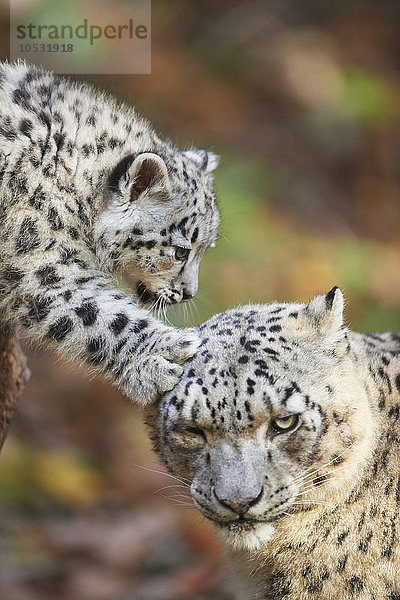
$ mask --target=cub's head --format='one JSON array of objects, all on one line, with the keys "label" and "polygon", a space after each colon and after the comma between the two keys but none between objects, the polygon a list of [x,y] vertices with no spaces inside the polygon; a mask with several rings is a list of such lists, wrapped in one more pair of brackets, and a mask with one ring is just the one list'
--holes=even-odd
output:
[{"label": "cub's head", "polygon": [[201,512],[215,523],[227,542],[239,547],[255,549],[272,536],[277,523],[287,514],[310,509],[330,496],[342,493],[355,477],[372,446],[373,424],[363,382],[357,374],[352,356],[351,337],[342,323],[343,295],[337,287],[329,293],[316,298],[308,304],[277,304],[243,307],[215,316],[200,327],[202,345],[195,357],[186,363],[183,377],[174,389],[165,396],[159,407],[149,409],[147,420],[155,448],[171,473],[190,482],[190,494]]},{"label": "cub's head", "polygon": [[102,265],[113,271],[123,270],[138,300],[142,305],[157,307],[180,302],[191,298],[197,293],[199,264],[207,248],[215,245],[218,233],[219,215],[213,190],[212,172],[218,163],[218,157],[204,150],[194,149],[181,153],[169,146],[163,146],[159,153],[147,152],[124,157],[109,175],[107,193],[107,206],[96,223],[95,232],[98,256]]}]

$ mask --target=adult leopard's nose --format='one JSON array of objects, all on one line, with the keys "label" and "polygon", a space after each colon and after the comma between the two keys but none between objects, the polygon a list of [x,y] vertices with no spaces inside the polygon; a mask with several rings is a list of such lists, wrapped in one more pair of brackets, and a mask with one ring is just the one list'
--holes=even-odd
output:
[{"label": "adult leopard's nose", "polygon": [[250,508],[254,506],[259,502],[262,497],[263,493],[263,489],[262,487],[259,493],[256,497],[249,498],[235,499],[233,500],[229,499],[219,498],[214,488],[214,494],[217,499],[219,503],[228,508],[237,514],[242,515],[246,513]]}]

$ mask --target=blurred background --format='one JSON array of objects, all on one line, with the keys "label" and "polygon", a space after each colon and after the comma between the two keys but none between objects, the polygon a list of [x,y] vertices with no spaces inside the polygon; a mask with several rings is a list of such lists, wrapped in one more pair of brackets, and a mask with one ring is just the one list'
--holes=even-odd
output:
[{"label": "blurred background", "polygon": [[[242,302],[303,301],[338,284],[345,291],[347,322],[356,331],[399,330],[400,320],[400,101],[400,3],[396,0],[338,0],[329,3],[318,0],[227,0],[223,1],[152,0],[152,75],[90,76],[83,78],[130,102],[151,119],[157,130],[184,148],[194,145],[209,148],[223,157],[214,177],[222,215],[221,240],[203,259],[199,296],[186,311],[180,306],[168,316],[174,324],[198,324],[215,313]],[[146,436],[139,411],[127,404],[118,393],[97,379],[92,380],[50,354],[27,349],[32,376],[16,415],[0,461],[0,598],[19,600],[231,600],[228,579],[211,526],[169,486],[170,478],[146,469],[160,469]],[[0,32],[0,49],[4,59],[8,52],[7,12],[5,7]],[[120,3],[112,4],[117,16]]]}]

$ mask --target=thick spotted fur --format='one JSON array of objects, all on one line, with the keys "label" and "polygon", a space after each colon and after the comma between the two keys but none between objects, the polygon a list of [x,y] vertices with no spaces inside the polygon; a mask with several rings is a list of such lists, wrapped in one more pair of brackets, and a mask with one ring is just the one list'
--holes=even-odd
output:
[{"label": "thick spotted fur", "polygon": [[170,471],[183,482],[187,481],[193,501],[205,516],[213,521],[224,543],[240,600],[400,600],[400,336],[396,334],[359,334],[351,332],[342,325],[343,295],[335,287],[329,294],[317,297],[308,304],[276,304],[241,307],[216,316],[200,327],[202,344],[196,356],[186,364],[183,376],[176,388],[167,394],[160,405],[149,410],[148,421],[155,448]]},{"label": "thick spotted fur", "polygon": [[[182,153],[170,143],[159,138],[148,123],[132,109],[86,86],[66,81],[40,68],[20,63],[0,65],[0,319],[4,325],[12,326],[32,342],[53,343],[64,356],[74,358],[105,374],[131,398],[144,403],[173,387],[182,372],[181,364],[196,352],[199,338],[194,330],[174,330],[156,320],[147,309],[157,308],[191,298],[196,293],[199,263],[206,249],[215,243],[219,220],[213,189],[211,172],[217,164],[217,156],[204,150],[192,149]],[[133,290],[133,298],[119,289],[113,274],[124,271]]]}]

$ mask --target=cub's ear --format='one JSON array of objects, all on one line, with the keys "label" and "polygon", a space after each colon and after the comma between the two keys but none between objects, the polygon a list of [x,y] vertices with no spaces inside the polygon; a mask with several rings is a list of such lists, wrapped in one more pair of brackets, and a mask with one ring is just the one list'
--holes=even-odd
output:
[{"label": "cub's ear", "polygon": [[210,173],[218,166],[220,158],[219,156],[215,154],[204,149],[192,148],[190,150],[182,152],[181,154],[193,163],[199,170],[203,172]]},{"label": "cub's ear", "polygon": [[336,286],[326,294],[318,296],[311,301],[304,309],[303,313],[309,325],[311,325],[313,331],[319,336],[323,336],[334,343],[341,340],[346,330],[343,325],[343,318],[344,300],[342,291]]},{"label": "cub's ear", "polygon": [[158,188],[159,191],[168,186],[168,174],[166,165],[162,158],[158,155],[153,153],[142,153],[135,157],[131,155],[126,157],[119,162],[112,172],[109,178],[108,186],[111,191],[123,194],[129,185],[130,193],[130,201],[136,201],[142,193],[151,188]]},{"label": "cub's ear", "polygon": [[137,200],[142,193],[148,189],[157,187],[161,188],[167,186],[168,182],[168,174],[166,165],[161,157],[153,153],[143,153],[136,158],[129,169],[128,176],[132,184],[130,195],[130,200],[133,201]]}]

